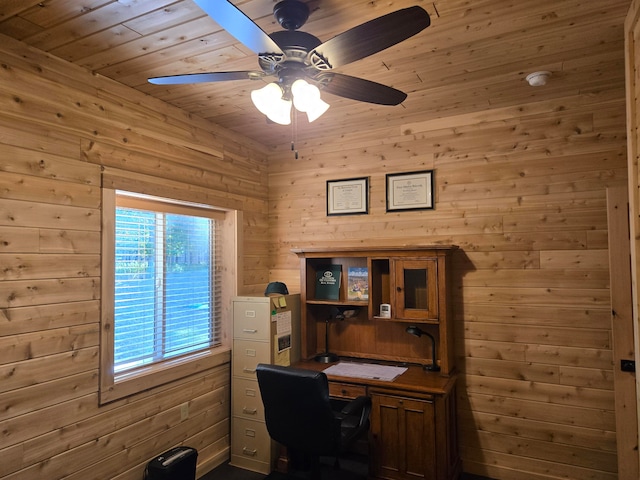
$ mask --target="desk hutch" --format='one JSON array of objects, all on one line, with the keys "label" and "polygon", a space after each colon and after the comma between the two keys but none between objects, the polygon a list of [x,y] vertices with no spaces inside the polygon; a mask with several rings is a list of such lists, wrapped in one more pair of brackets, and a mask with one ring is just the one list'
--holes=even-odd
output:
[{"label": "desk hutch", "polygon": [[[457,448],[455,390],[457,376],[454,361],[451,303],[451,256],[457,246],[420,246],[402,248],[294,249],[300,260],[301,284],[301,368],[324,370],[328,365],[313,360],[316,355],[330,351],[344,360],[408,366],[407,371],[391,382],[372,379],[329,376],[331,396],[348,399],[365,394],[372,398],[370,442],[370,477],[397,480],[413,479],[448,480],[457,478],[460,473],[460,462]],[[341,273],[337,299],[316,298],[317,274],[329,270]],[[436,351],[434,356],[429,338],[410,335],[405,329],[410,326],[417,326],[435,339]],[[353,290],[354,282],[348,277],[357,269],[366,268],[366,283]],[[425,370],[422,366],[431,363],[435,357],[440,368],[439,372]],[[381,304],[390,304],[390,317],[379,316]],[[350,316],[343,314],[350,310],[356,312]]]}]

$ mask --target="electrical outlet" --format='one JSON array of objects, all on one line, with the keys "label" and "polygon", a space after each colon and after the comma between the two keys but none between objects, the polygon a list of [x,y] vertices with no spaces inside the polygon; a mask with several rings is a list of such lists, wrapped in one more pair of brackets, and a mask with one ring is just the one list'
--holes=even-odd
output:
[{"label": "electrical outlet", "polygon": [[187,419],[189,415],[189,404],[187,403],[183,403],[181,406],[180,412],[181,414],[181,421],[183,421]]}]

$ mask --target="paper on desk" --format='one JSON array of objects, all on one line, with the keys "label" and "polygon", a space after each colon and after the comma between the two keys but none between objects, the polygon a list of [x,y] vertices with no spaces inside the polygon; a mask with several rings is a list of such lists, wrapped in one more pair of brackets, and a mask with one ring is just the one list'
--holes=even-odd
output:
[{"label": "paper on desk", "polygon": [[392,381],[408,369],[405,367],[401,367],[382,365],[364,363],[344,362],[340,362],[331,366],[324,370],[327,375],[331,375],[379,380],[386,381]]}]

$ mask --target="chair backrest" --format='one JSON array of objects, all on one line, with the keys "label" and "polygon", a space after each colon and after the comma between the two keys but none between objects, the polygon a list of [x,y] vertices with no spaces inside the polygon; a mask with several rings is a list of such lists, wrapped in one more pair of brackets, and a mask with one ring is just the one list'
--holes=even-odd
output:
[{"label": "chair backrest", "polygon": [[327,376],[322,372],[316,372],[308,370],[274,365],[258,364],[257,369],[257,377],[265,411],[265,420],[268,432],[275,441],[289,448],[303,452],[328,455],[338,452],[340,448],[340,420],[336,418],[331,407]]}]

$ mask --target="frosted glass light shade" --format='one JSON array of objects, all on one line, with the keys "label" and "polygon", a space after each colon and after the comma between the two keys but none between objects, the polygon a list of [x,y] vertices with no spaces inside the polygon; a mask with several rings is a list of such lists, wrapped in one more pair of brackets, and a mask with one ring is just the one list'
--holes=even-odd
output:
[{"label": "frosted glass light shade", "polygon": [[319,98],[318,98],[311,107],[308,108],[306,112],[309,122],[312,122],[318,118],[326,112],[330,106],[330,105],[325,102]]},{"label": "frosted glass light shade", "polygon": [[251,92],[251,97],[253,102],[257,109],[271,120],[278,124],[287,125],[291,124],[291,108],[292,102],[282,98],[283,92],[279,85],[275,83],[271,83],[262,88]]},{"label": "frosted glass light shade", "polygon": [[298,78],[292,85],[291,90],[293,97],[293,103],[296,109],[307,114],[309,122],[312,122],[318,118],[327,111],[330,105],[320,99],[320,91],[316,86],[310,84],[304,80]]}]

